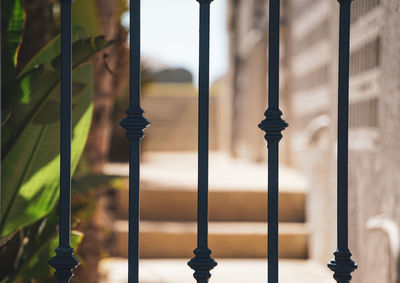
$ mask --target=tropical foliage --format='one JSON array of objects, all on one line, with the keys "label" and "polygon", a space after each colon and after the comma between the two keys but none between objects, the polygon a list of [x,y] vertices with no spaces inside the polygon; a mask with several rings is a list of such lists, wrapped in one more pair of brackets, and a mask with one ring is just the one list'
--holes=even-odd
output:
[{"label": "tropical foliage", "polygon": [[[52,257],[54,250],[58,244],[56,227],[58,222],[57,205],[59,190],[59,161],[60,123],[59,119],[60,103],[60,35],[56,36],[36,54],[32,58],[22,69],[17,66],[20,47],[24,32],[24,9],[22,0],[4,0],[2,3],[2,74],[2,115],[1,120],[2,136],[1,151],[2,165],[0,223],[0,257],[9,259],[7,264],[0,264],[0,282],[14,282],[21,279],[37,279],[46,278],[52,272],[47,264],[48,259]],[[108,46],[110,42],[99,36],[95,36],[96,28],[95,8],[90,12],[79,7],[73,27],[73,108],[72,112],[73,128],[71,163],[74,171],[82,154],[89,131],[93,107],[92,99],[94,88],[92,64],[89,59],[92,55]],[[79,180],[73,183],[78,193],[85,194],[90,186],[109,180],[88,177],[80,179],[85,183],[79,185]],[[80,232],[72,232],[72,246],[77,246],[83,237]],[[95,20],[85,24],[80,24],[84,17],[82,11]],[[93,5],[94,1],[87,0],[85,5]]]}]

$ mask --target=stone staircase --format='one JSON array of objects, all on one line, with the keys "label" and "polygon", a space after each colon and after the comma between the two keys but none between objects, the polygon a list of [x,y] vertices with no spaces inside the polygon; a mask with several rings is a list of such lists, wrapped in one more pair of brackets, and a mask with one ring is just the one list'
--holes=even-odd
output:
[{"label": "stone staircase", "polygon": [[[144,151],[195,151],[197,148],[197,137],[198,131],[197,127],[198,115],[198,98],[196,89],[190,84],[167,84],[153,84],[144,89],[145,94],[142,100],[142,108],[146,110],[145,117],[151,121],[151,126],[145,132],[146,137],[142,142],[142,147]],[[217,97],[211,94],[210,99],[209,120],[210,118],[209,129],[209,146],[212,151],[218,148],[217,119]]]},{"label": "stone staircase", "polygon": [[[151,262],[159,264],[161,258],[166,265],[172,260],[181,263],[188,269],[185,262],[191,258],[196,247],[197,181],[197,157],[195,153],[146,153],[143,157],[141,172],[141,212],[140,235],[140,258],[149,265]],[[209,190],[209,246],[213,253],[214,258],[223,262],[236,262],[238,266],[252,260],[264,263],[267,256],[267,169],[265,164],[255,164],[231,159],[222,153],[210,153]],[[307,183],[302,176],[289,168],[281,167],[279,214],[280,221],[279,232],[279,255],[281,259],[294,260],[306,265],[308,256],[307,247],[309,233],[305,221],[305,206],[307,191]],[[107,278],[104,282],[128,282],[123,279],[119,281],[111,280],[112,274],[119,266],[125,265],[128,251],[128,182],[126,178],[124,188],[116,191],[115,200],[115,221],[112,226],[113,243],[110,252],[113,259],[103,261],[100,272]],[[108,164],[105,169],[106,173],[128,177],[128,164]],[[170,281],[166,278],[154,280],[144,273],[141,277],[141,282],[181,282],[175,278]],[[232,278],[222,282],[263,282],[254,280],[248,281],[236,281]],[[305,281],[303,282],[328,282],[331,277],[327,274],[327,280]],[[176,266],[176,272],[182,267]]]}]

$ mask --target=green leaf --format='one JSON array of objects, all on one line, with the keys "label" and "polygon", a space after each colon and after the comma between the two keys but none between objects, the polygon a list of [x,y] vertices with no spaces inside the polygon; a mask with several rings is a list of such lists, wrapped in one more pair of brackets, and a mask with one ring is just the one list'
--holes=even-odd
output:
[{"label": "green leaf", "polygon": [[[27,240],[21,247],[23,251],[16,264],[14,269],[9,275],[6,282],[10,283],[15,282],[16,279],[42,279],[50,276],[55,271],[48,265],[48,260],[55,256],[55,250],[58,245],[58,233],[57,226],[59,218],[56,207],[51,212],[48,216],[24,229],[24,233]],[[71,231],[71,247],[76,249],[80,243],[83,237],[82,233],[75,231]]]},{"label": "green leaf", "polygon": [[24,16],[24,11],[22,5],[21,0],[15,0],[13,1],[5,1],[7,6],[7,2],[12,5],[10,16],[6,20],[6,24],[7,26],[5,34],[5,41],[8,47],[8,51],[13,59],[14,65],[16,64],[17,56],[17,51],[22,39],[24,24],[25,17]]},{"label": "green leaf", "polygon": [[[33,118],[32,123],[45,125],[57,122],[60,120],[60,114],[59,110],[60,106],[60,84],[58,84],[51,92],[48,99],[42,107],[41,111]],[[87,83],[74,80],[72,82],[72,106],[74,110],[79,100],[79,96],[86,86]]]},{"label": "green leaf", "polygon": [[21,0],[5,0],[1,2],[2,21],[2,29],[4,22],[5,30],[3,34],[4,40],[2,43],[3,50],[1,55],[2,59],[1,70],[2,68],[2,88],[4,94],[4,90],[15,80],[16,74],[15,65],[17,54],[18,49],[20,44],[22,40],[23,29],[24,25],[24,13],[22,5]]},{"label": "green leaf", "polygon": [[[39,280],[48,277],[54,273],[54,269],[48,264],[48,260],[52,258],[56,255],[55,250],[58,246],[58,239],[57,234],[53,234],[53,236],[50,240],[46,242],[36,255],[32,257],[27,266],[19,277],[23,279],[34,279]],[[83,238],[83,234],[78,231],[71,231],[71,247],[75,250],[77,249]]]},{"label": "green leaf", "polygon": [[[23,274],[27,274],[26,270],[35,260],[43,251],[47,251],[47,249],[51,241],[55,240],[57,236],[57,228],[56,230],[58,219],[56,209],[54,209],[48,216],[34,224],[30,226],[25,229],[24,233],[28,241],[24,243],[21,249],[23,252],[16,263],[15,267],[9,275],[7,282],[13,282],[19,277]],[[42,270],[45,269],[49,270],[47,266],[43,266],[38,268]],[[47,263],[50,258],[44,259],[44,264],[47,265]]]},{"label": "green leaf", "polygon": [[[2,202],[1,213],[2,217],[1,236],[5,236],[12,232],[38,220],[48,214],[54,206],[58,198],[59,190],[59,122],[48,124],[37,124],[30,119],[3,160],[2,175]],[[72,115],[73,123],[72,152],[71,151],[72,170],[74,170],[84,147],[89,130],[92,112],[92,103],[93,85],[92,68],[91,64],[85,64],[74,71],[72,78],[86,81],[87,87],[79,94],[79,98],[74,106]],[[11,122],[10,120],[4,128],[8,127]],[[38,108],[45,104],[41,103]]]},{"label": "green leaf", "polygon": [[[23,0],[1,0],[3,46],[2,59],[2,104],[3,108],[1,120],[2,126],[2,150],[3,158],[0,203],[0,245],[7,245],[10,237],[23,235],[28,241],[21,245],[21,257],[15,266],[14,278],[31,279],[44,279],[44,282],[50,282],[47,276],[54,272],[47,263],[48,259],[54,256],[54,249],[58,246],[57,229],[58,218],[54,209],[58,198],[59,184],[59,106],[60,83],[59,72],[60,38],[56,37],[43,48],[25,67],[17,76],[15,69],[24,23]],[[86,0],[73,3],[73,99],[73,117],[72,170],[76,166],[87,138],[92,112],[93,76],[92,67],[87,60],[96,52],[106,47],[111,43],[100,37],[92,38],[99,33],[99,19],[97,13],[96,0]],[[71,246],[76,248],[82,238],[82,234],[73,231],[71,237]],[[13,278],[8,282],[17,282]]]},{"label": "green leaf", "polygon": [[[73,41],[73,60],[72,64],[73,68],[75,68],[86,61],[95,53],[109,46],[113,42],[106,40],[103,36],[91,37],[86,37],[86,34],[82,26],[74,26],[72,31]],[[61,51],[61,41],[60,34],[53,39],[43,48],[37,53],[35,57],[30,60],[21,72],[18,77],[21,78],[29,72],[41,65],[49,69],[53,69],[52,61],[59,60],[54,58],[60,57]],[[59,72],[59,66],[54,70]]]},{"label": "green leaf", "polygon": [[[51,61],[56,62],[59,54],[59,37],[57,37],[33,58],[24,69],[19,76],[19,80],[12,86],[4,92],[6,94],[2,104],[13,113],[3,131],[2,148],[3,159],[4,159],[29,122],[37,116],[39,111],[44,111],[42,108],[50,98],[59,96],[59,92],[55,90],[59,85],[60,81],[58,64],[55,69],[51,66]],[[73,68],[74,70],[89,59],[95,53],[108,46],[110,42],[101,37],[89,38],[75,42],[73,45]],[[82,82],[78,77],[73,79]],[[76,83],[73,88],[77,88]]]},{"label": "green leaf", "polygon": [[[26,66],[15,85],[6,92],[4,107],[11,110],[11,116],[3,128],[2,145],[3,161],[2,176],[0,237],[4,237],[10,233],[34,222],[48,214],[54,206],[58,197],[59,175],[59,122],[43,124],[44,111],[50,106],[60,109],[54,105],[46,103],[58,95],[53,95],[59,86],[60,80],[57,69],[52,67],[51,62],[55,60],[59,54],[59,38],[56,38],[34,57]],[[108,46],[109,42],[100,37],[84,39],[74,43],[73,50],[73,81],[78,81],[82,83],[80,87],[73,87],[80,92],[73,99],[73,128],[72,151],[71,158],[73,171],[76,166],[85,144],[89,129],[92,112],[93,74],[91,65],[85,63],[92,54]],[[50,115],[54,118],[54,112]]]},{"label": "green leaf", "polygon": [[[73,67],[78,65],[84,62],[92,56],[94,52],[97,52],[97,50],[105,48],[109,46],[113,42],[105,40],[103,36],[93,37],[79,40],[73,43],[73,50],[74,56],[72,62]],[[57,70],[61,69],[60,68],[61,56],[60,54],[51,61],[51,65]]]},{"label": "green leaf", "polygon": [[73,3],[72,22],[74,26],[78,25],[83,26],[88,36],[92,37],[101,34],[100,25],[100,18],[98,14],[98,5],[96,0],[86,0],[84,1],[76,1]]}]

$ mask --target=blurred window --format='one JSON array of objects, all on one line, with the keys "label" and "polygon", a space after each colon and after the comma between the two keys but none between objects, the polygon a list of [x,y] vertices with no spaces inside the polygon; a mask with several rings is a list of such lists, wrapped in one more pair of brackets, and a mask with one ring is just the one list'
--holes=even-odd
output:
[{"label": "blurred window", "polygon": [[351,23],[355,23],[357,21],[362,17],[380,5],[381,1],[382,0],[356,0],[358,1],[353,1],[351,13]]},{"label": "blurred window", "polygon": [[367,100],[354,102],[350,106],[350,113],[349,128],[375,128],[379,126],[378,117],[378,98],[372,98]]},{"label": "blurred window", "polygon": [[350,75],[356,75],[369,70],[379,67],[380,63],[380,38],[378,37],[373,40],[369,42],[352,52],[350,56]]}]

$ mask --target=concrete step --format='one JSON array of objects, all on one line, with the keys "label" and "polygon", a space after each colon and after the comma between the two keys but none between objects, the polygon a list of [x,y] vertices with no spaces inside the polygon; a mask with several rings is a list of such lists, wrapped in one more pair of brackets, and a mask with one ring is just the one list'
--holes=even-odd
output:
[{"label": "concrete step", "polygon": [[[211,271],[212,275],[210,282],[227,283],[263,283],[267,282],[267,264],[266,260],[243,259],[238,260],[224,259],[221,260],[217,259],[218,265]],[[180,259],[164,260],[150,260],[141,260],[139,271],[140,283],[186,283],[195,282],[192,276],[193,272],[186,264],[187,260]],[[335,283],[331,273],[326,267],[311,261],[305,260],[280,260],[279,273],[279,283]],[[126,259],[118,258],[108,258],[102,260],[99,265],[99,272],[102,277],[100,283],[128,283],[127,279],[128,263]]]},{"label": "concrete step", "polygon": [[[141,206],[140,211],[142,220],[169,221],[195,221],[197,217],[197,191],[194,189],[183,189],[160,187],[153,188],[154,184],[143,184],[140,197]],[[210,221],[259,221],[263,222],[267,221],[267,191],[224,190],[210,190],[209,195],[209,217]],[[305,222],[305,200],[306,196],[304,192],[283,190],[279,194],[279,220],[282,222]],[[129,192],[127,186],[123,189],[117,191],[117,216],[122,219],[127,219],[129,214],[129,206],[128,202]]]},{"label": "concrete step", "polygon": [[[172,90],[165,91],[161,88],[157,90],[151,90],[152,94],[144,96],[142,101],[143,107],[146,111],[146,117],[153,123],[146,131],[146,137],[143,141],[143,147],[144,151],[157,151],[174,150],[178,151],[187,150],[196,150],[197,144],[197,111],[198,99],[195,90],[191,84],[183,87],[176,86],[179,88],[180,95],[175,92],[173,95],[162,95]],[[216,149],[218,146],[217,137],[216,106],[215,101],[216,97],[210,96],[210,126],[209,131],[210,137],[209,144],[211,149]]]},{"label": "concrete step", "polygon": [[[197,156],[195,152],[182,153],[169,152],[165,153],[144,153],[141,169],[141,216],[143,220],[195,221],[197,212]],[[211,152],[209,160],[209,204],[211,221],[266,221],[267,215],[267,168],[265,163],[258,164],[232,159],[223,153]],[[280,167],[280,182],[279,217],[281,222],[305,222],[305,204],[308,184],[301,175],[287,167]],[[127,179],[124,187],[117,192],[117,209],[118,217],[127,219],[128,213],[128,184]],[[115,175],[128,176],[128,164],[106,164],[105,173]]]},{"label": "concrete step", "polygon": [[[213,252],[213,256],[217,258],[267,258],[267,224],[260,222],[211,222],[209,225],[209,246]],[[191,258],[196,245],[197,237],[197,226],[195,222],[160,222],[142,221],[140,225],[140,254],[141,258]],[[279,227],[279,256],[282,258],[303,259],[307,258],[307,244],[308,232],[305,224],[295,223],[281,223]],[[120,257],[128,257],[128,221],[121,220],[116,222],[113,228],[114,232],[114,248],[113,255]]]}]

